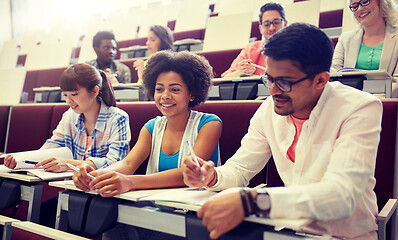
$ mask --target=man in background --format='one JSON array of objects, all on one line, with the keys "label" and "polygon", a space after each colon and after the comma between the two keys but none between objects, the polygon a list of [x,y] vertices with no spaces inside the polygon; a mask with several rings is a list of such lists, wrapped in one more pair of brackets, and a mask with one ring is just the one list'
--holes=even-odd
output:
[{"label": "man in background", "polygon": [[265,67],[265,57],[262,53],[262,49],[264,45],[266,40],[268,39],[275,33],[287,25],[287,21],[285,18],[285,12],[282,6],[278,3],[267,3],[261,7],[259,17],[259,30],[264,38],[264,40],[261,40],[250,43],[245,46],[237,57],[232,63],[229,69],[222,74],[221,77],[238,77],[242,74],[249,74],[260,75],[264,73],[263,69],[256,68],[255,66],[249,64],[249,62]]},{"label": "man in background", "polygon": [[[91,60],[86,63],[93,66],[106,72],[111,78],[111,83],[127,83],[131,82],[131,73],[129,68],[125,65],[114,60],[116,55],[117,45],[114,34],[108,31],[100,31],[94,36],[93,41],[93,47],[98,59]],[[116,78],[117,82],[115,80],[112,76]]]}]

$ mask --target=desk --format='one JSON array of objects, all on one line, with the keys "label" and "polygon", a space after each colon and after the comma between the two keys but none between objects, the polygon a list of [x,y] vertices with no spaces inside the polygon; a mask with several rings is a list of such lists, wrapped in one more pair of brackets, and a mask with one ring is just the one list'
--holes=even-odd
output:
[{"label": "desk", "polygon": [[[240,85],[243,83],[258,83],[258,87],[254,85],[250,86],[259,88],[253,90],[257,94],[256,96],[269,96],[269,90],[262,83],[260,76],[241,77],[217,78],[213,78],[214,89],[208,95],[212,97],[219,97],[226,100],[232,100],[234,99],[241,100],[248,96],[254,97],[254,93],[249,93],[250,89],[240,89]],[[384,70],[358,70],[360,71],[338,72],[330,73],[330,81],[340,81],[344,84],[345,80],[357,77],[363,79],[363,90],[372,94],[385,94],[385,98],[391,98],[392,84],[393,77]],[[230,89],[224,91],[230,91],[229,94],[220,90],[220,86],[225,86]],[[217,91],[220,94],[217,96]]]},{"label": "desk", "polygon": [[[134,191],[115,196],[115,198],[126,199],[118,205],[118,222],[134,226],[150,229],[191,239],[192,235],[190,235],[192,225],[192,221],[200,223],[202,236],[207,236],[208,232],[201,224],[201,220],[197,218],[195,212],[181,209],[174,211],[163,211],[156,207],[150,206],[140,206],[138,200],[147,198],[151,191],[155,193],[161,193],[168,190],[162,189],[154,190]],[[246,222],[254,222],[266,225],[274,225],[268,226],[266,231],[264,231],[264,239],[303,239],[302,235],[297,234],[291,230],[287,229],[280,229],[282,225],[286,227],[286,223],[291,223],[290,227],[294,227],[296,231],[313,221],[308,219],[290,220],[283,219],[275,221],[270,219],[260,219],[256,217],[250,217],[245,219]],[[69,181],[64,182],[51,182],[49,186],[64,188],[69,190],[60,192],[58,202],[56,224],[56,228],[62,230],[66,230],[68,223],[68,207],[69,191],[80,191],[73,185]],[[335,239],[329,236],[309,236],[304,239]],[[96,194],[94,191],[87,194]],[[161,209],[161,204],[157,203]],[[200,239],[200,237],[196,238],[193,239]]]},{"label": "desk", "polygon": [[374,94],[381,94],[379,93],[385,94],[385,98],[391,98],[392,88],[392,83],[393,77],[384,70],[361,70],[357,71],[337,72],[330,73],[330,81],[334,81],[338,80],[344,83],[345,79],[349,79],[355,77],[364,77],[363,84],[363,89],[361,90]]},{"label": "desk", "polygon": [[19,222],[19,220],[3,216],[0,215],[0,225],[4,225],[3,226],[2,240],[10,240],[11,238],[12,233],[13,229],[12,224],[14,222]]},{"label": "desk", "polygon": [[[134,58],[149,57],[149,54],[147,50],[147,46],[137,45],[136,45],[124,48],[120,48],[119,51],[121,52],[120,57],[121,60],[124,60]],[[176,52],[183,51],[185,50],[194,52],[203,50],[203,41],[199,39],[183,39],[174,42],[173,45]]]},{"label": "desk", "polygon": [[[116,100],[120,101],[124,101],[128,100],[133,101],[138,101],[140,98],[140,87],[142,90],[142,84],[136,83],[128,83],[126,84],[119,84],[113,86],[114,91]],[[35,92],[34,103],[43,103],[64,102],[65,100],[64,96],[61,93],[60,87],[44,87],[34,88],[33,91]]]},{"label": "desk", "polygon": [[[24,174],[12,173],[4,172],[0,172],[0,178],[5,178],[17,180],[22,182],[21,187],[21,195],[20,199],[28,202],[28,211],[27,220],[33,222],[38,223],[39,221],[41,202],[43,189],[43,185],[37,183],[43,181],[43,180],[35,176],[31,176]],[[58,178],[53,178],[51,180],[55,180]],[[64,177],[60,178],[64,180]]]},{"label": "desk", "polygon": [[39,221],[40,210],[43,186],[37,183],[42,179],[34,176],[30,176],[22,174],[8,173],[0,172],[0,177],[14,179],[23,182],[21,186],[21,200],[28,202],[28,211],[27,220],[38,223]]}]

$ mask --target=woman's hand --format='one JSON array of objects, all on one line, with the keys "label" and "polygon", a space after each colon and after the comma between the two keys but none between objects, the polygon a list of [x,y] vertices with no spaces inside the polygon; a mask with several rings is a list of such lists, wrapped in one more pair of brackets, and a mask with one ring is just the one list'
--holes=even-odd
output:
[{"label": "woman's hand", "polygon": [[84,164],[86,163],[76,166],[79,168],[79,172],[77,172],[75,171],[73,176],[72,179],[76,187],[86,192],[92,191],[91,190],[89,184],[92,180],[88,175],[88,173],[94,177],[99,175],[98,171],[94,171],[96,170],[91,166],[88,164]]},{"label": "woman's hand", "polygon": [[102,174],[91,181],[89,185],[90,189],[95,190],[103,197],[111,197],[134,189],[135,183],[135,177],[137,176],[131,175],[126,175],[115,171],[111,171],[106,173]]},{"label": "woman's hand", "polygon": [[64,172],[70,169],[66,164],[68,160],[60,158],[51,157],[36,164],[34,167],[37,168],[41,166],[47,171],[54,172]]},{"label": "woman's hand", "polygon": [[12,169],[14,169],[16,167],[17,163],[15,159],[14,159],[12,155],[7,155],[4,160],[4,165],[9,168]]},{"label": "woman's hand", "polygon": [[137,75],[139,79],[142,79],[142,77],[145,66],[144,60],[140,59],[139,59],[135,61],[133,65],[136,71],[137,71]]}]

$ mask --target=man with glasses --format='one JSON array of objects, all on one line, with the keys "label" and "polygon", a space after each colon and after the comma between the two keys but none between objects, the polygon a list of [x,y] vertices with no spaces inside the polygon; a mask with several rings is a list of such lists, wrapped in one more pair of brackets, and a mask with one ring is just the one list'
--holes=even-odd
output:
[{"label": "man with glasses", "polygon": [[222,74],[221,77],[238,77],[244,74],[249,74],[260,75],[265,71],[252,65],[249,64],[252,63],[265,67],[265,57],[262,53],[262,48],[265,44],[265,40],[269,39],[272,35],[287,25],[287,22],[285,18],[285,12],[282,6],[278,3],[267,3],[261,7],[259,17],[259,30],[264,38],[264,40],[255,41],[245,46],[237,57],[232,63],[229,69]]},{"label": "man with glasses", "polygon": [[[242,222],[245,216],[256,214],[273,218],[309,218],[315,221],[306,228],[309,233],[320,234],[327,234],[344,239],[377,239],[377,226],[375,218],[378,211],[375,194],[373,190],[376,181],[374,177],[375,163],[381,128],[382,104],[376,97],[337,82],[329,82],[329,72],[333,51],[333,45],[325,33],[315,26],[302,23],[294,23],[280,31],[270,38],[265,47],[267,68],[263,78],[264,84],[269,87],[271,96],[264,101],[251,120],[248,132],[241,141],[241,146],[234,155],[222,166],[215,168],[211,161],[198,160],[201,167],[197,166],[189,155],[183,163],[184,182],[189,186],[198,187],[204,186],[217,190],[246,186],[249,182],[267,163],[272,155],[279,175],[284,183],[284,187],[271,187],[260,189],[241,188],[222,195],[204,204],[197,214],[209,231],[211,238],[216,238],[234,228]],[[203,181],[199,172],[204,175]]]}]

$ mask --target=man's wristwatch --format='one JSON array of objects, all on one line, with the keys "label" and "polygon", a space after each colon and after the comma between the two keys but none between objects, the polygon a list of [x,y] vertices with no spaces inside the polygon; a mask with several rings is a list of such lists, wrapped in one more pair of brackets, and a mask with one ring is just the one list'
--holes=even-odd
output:
[{"label": "man's wristwatch", "polygon": [[257,189],[256,188],[257,195],[255,199],[254,200],[254,204],[250,205],[253,207],[253,213],[255,213],[259,216],[263,217],[268,215],[270,211],[271,207],[271,203],[269,195],[265,189],[261,188]]}]

